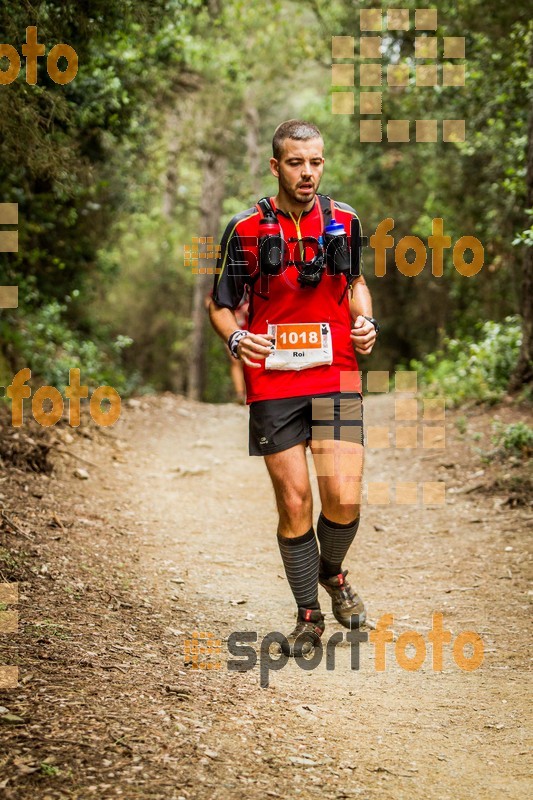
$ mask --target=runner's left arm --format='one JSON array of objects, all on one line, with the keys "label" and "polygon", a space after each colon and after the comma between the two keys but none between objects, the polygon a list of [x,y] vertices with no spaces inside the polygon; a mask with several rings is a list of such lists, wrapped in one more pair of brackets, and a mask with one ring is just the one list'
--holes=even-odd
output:
[{"label": "runner's left arm", "polygon": [[[349,298],[352,326],[351,337],[353,346],[356,352],[368,355],[372,350],[376,337],[375,326],[364,317],[372,317],[372,303],[370,293],[362,274],[351,283]],[[359,218],[356,211],[350,205],[335,201],[335,205],[340,211],[347,212],[354,217]],[[362,234],[362,227],[359,219],[359,229]]]},{"label": "runner's left arm", "polygon": [[350,291],[350,311],[352,319],[352,328],[351,337],[354,348],[357,352],[366,355],[370,354],[374,345],[376,338],[376,331],[374,325],[364,317],[372,317],[372,303],[370,293],[366,284],[364,277],[360,276],[353,281]]}]

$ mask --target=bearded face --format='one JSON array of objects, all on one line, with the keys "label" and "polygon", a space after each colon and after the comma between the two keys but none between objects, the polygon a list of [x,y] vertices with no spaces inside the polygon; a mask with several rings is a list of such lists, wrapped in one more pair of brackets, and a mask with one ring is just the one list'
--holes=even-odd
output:
[{"label": "bearded face", "polygon": [[311,207],[319,187],[324,167],[323,148],[323,142],[320,137],[303,141],[288,139],[284,141],[282,154],[280,159],[271,159],[271,170],[278,179],[279,183],[279,197],[289,205],[298,205],[305,211],[305,207]]}]

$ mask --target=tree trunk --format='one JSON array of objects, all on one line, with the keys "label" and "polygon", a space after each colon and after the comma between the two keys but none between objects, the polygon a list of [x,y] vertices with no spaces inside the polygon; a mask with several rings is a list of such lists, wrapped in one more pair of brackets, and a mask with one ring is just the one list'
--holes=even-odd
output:
[{"label": "tree trunk", "polygon": [[[201,400],[205,381],[205,333],[207,321],[206,300],[213,283],[213,274],[197,274],[194,283],[192,317],[193,328],[191,336],[188,376],[188,398]],[[207,158],[204,169],[199,229],[198,236],[213,237],[213,243],[217,245],[224,194],[224,178],[227,158],[220,154],[211,153]],[[211,259],[199,258],[199,268],[214,269],[215,261]]]},{"label": "tree trunk", "polygon": [[166,115],[166,125],[168,141],[167,147],[166,170],[164,178],[164,186],[162,204],[162,210],[163,214],[168,221],[173,219],[176,206],[178,179],[178,159],[180,147],[180,119],[177,110],[175,108]]},{"label": "tree trunk", "polygon": [[[509,391],[518,391],[525,385],[533,381],[533,246],[528,246],[525,253],[523,267],[521,293],[522,337],[522,343],[518,362],[510,382]],[[533,112],[530,111],[528,133],[527,174],[526,208],[531,209],[533,205]],[[533,67],[533,52],[530,60]],[[531,224],[531,218],[528,219]]]},{"label": "tree trunk", "polygon": [[245,111],[246,125],[246,141],[248,160],[251,178],[251,187],[255,196],[259,198],[261,191],[260,156],[259,141],[260,123],[259,114],[250,93],[247,98]]}]

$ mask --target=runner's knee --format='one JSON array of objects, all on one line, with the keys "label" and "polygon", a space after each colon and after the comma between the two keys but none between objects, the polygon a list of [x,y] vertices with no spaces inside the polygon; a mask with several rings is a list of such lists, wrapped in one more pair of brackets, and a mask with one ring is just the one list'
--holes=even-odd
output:
[{"label": "runner's knee", "polygon": [[340,524],[348,524],[350,523],[360,516],[360,505],[353,503],[341,503],[338,497],[335,501],[330,504],[322,504],[322,511],[325,517],[333,522]]},{"label": "runner's knee", "polygon": [[311,512],[312,502],[312,498],[310,490],[305,487],[286,487],[278,499],[279,512],[290,519],[298,519]]}]

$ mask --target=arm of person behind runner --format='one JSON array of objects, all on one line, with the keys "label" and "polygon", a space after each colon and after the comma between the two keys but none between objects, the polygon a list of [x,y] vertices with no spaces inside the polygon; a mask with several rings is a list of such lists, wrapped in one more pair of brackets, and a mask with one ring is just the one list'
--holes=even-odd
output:
[{"label": "arm of person behind runner", "polygon": [[372,317],[372,303],[370,293],[363,276],[360,276],[353,281],[350,292],[350,311],[353,322],[351,335],[352,343],[356,352],[366,355],[370,354],[373,348],[377,334],[374,326],[366,317]]}]

